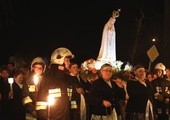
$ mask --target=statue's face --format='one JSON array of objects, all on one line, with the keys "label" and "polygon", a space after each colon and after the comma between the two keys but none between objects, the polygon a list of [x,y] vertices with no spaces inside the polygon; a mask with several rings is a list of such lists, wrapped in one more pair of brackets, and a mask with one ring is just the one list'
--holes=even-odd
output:
[{"label": "statue's face", "polygon": [[110,22],[112,25],[115,23],[116,19],[112,18],[111,17]]}]

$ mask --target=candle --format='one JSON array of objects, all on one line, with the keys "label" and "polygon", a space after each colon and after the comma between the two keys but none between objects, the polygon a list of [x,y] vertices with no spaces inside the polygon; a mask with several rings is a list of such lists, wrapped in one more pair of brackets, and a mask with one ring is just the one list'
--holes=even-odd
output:
[{"label": "candle", "polygon": [[47,120],[50,120],[50,106],[52,106],[55,102],[55,98],[53,97],[54,96],[49,94],[48,99],[48,109],[47,116]]},{"label": "candle", "polygon": [[35,75],[34,76],[34,84],[37,85],[38,85],[39,79],[37,74]]},{"label": "candle", "polygon": [[51,95],[49,95],[48,98],[48,105],[51,106],[54,104],[55,100],[55,98]]},{"label": "candle", "polygon": [[34,77],[34,84],[35,90],[34,88],[35,92],[35,97],[37,100],[37,95],[38,87],[37,87],[39,80],[38,74],[35,74]]},{"label": "candle", "polygon": [[13,92],[12,83],[13,85],[14,79],[12,78],[8,78],[8,82],[10,85],[10,92]]},{"label": "candle", "polygon": [[[14,79],[12,78],[8,78],[8,82],[10,85],[10,92],[13,94],[13,90],[12,83],[13,85]],[[13,96],[12,94],[10,97],[11,98],[13,98]]]}]

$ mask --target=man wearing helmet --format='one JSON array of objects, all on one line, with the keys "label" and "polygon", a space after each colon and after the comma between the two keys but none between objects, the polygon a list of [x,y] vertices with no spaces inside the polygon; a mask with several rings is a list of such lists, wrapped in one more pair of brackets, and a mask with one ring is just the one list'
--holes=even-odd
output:
[{"label": "man wearing helmet", "polygon": [[168,118],[169,110],[169,106],[168,108],[169,103],[167,103],[166,98],[167,100],[168,96],[167,88],[170,87],[170,85],[169,87],[167,83],[166,85],[166,79],[164,77],[165,70],[166,68],[164,64],[162,63],[158,63],[157,65],[156,63],[155,70],[154,68],[155,72],[156,76],[157,74],[157,78],[152,81],[151,83],[153,86],[155,102],[155,108],[157,116],[157,120],[169,120]]},{"label": "man wearing helmet", "polygon": [[[61,48],[58,48],[52,53],[51,58],[51,63],[50,68],[48,74],[47,74],[43,77],[42,82],[40,86],[37,98],[37,106],[38,120],[46,120],[47,118],[50,119],[50,118],[56,120],[70,120],[70,101],[68,91],[71,91],[70,86],[70,82],[68,74],[68,69],[70,65],[70,59],[74,57],[70,50],[64,47],[59,47]],[[53,97],[54,103],[53,105],[49,107],[47,104],[48,101],[47,98],[49,96]]]},{"label": "man wearing helmet", "polygon": [[[37,99],[36,96],[37,98],[37,94],[41,81],[41,80],[45,72],[46,68],[46,64],[44,60],[40,57],[36,57],[32,60],[31,65],[31,69],[27,79],[26,78],[26,82],[23,86],[23,103],[26,109],[27,113],[26,119],[32,118],[36,118],[36,112],[35,107]],[[35,78],[36,76],[37,78],[37,79]]]}]

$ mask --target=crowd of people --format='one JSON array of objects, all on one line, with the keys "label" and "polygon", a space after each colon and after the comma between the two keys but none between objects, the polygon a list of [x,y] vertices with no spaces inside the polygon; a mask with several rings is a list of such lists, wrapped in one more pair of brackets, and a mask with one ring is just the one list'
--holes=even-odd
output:
[{"label": "crowd of people", "polygon": [[124,78],[115,74],[111,64],[107,63],[102,65],[98,72],[98,78],[93,81],[83,80],[80,75],[80,66],[73,60],[74,54],[68,49],[64,47],[58,48],[51,54],[50,65],[47,65],[45,61],[39,56],[33,59],[28,69],[24,68],[16,68],[12,62],[0,68],[0,119],[3,120],[170,120],[170,68],[161,63],[161,62],[155,65],[154,72],[147,71],[143,65],[134,65],[133,69],[129,73],[128,80],[124,80]]}]

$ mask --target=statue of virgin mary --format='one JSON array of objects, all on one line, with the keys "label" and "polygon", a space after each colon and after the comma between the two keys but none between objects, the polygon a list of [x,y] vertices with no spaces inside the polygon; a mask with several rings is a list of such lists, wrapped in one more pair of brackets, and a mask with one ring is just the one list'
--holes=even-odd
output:
[{"label": "statue of virgin mary", "polygon": [[115,27],[114,25],[117,17],[119,17],[119,14],[120,10],[116,11],[113,11],[112,15],[108,21],[105,25],[103,30],[102,39],[100,50],[97,60],[102,62],[106,62],[111,64],[116,61],[116,41],[115,37],[116,37]]}]

